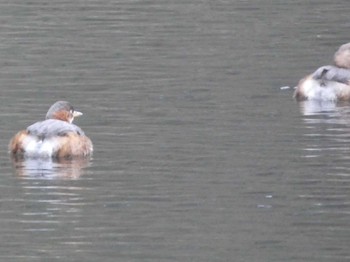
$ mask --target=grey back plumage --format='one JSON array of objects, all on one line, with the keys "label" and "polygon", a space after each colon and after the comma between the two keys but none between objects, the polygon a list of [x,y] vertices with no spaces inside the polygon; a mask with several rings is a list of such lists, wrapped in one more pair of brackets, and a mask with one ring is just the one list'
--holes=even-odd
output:
[{"label": "grey back plumage", "polygon": [[322,81],[326,82],[327,81],[333,81],[348,84],[350,80],[350,71],[349,69],[341,68],[335,66],[329,65],[325,66],[323,66],[317,69],[312,75],[313,79]]},{"label": "grey back plumage", "polygon": [[72,132],[81,135],[85,135],[81,128],[73,124],[64,121],[53,119],[47,119],[47,120],[39,122],[37,122],[27,127],[27,131],[32,135],[36,136],[42,139],[47,138],[49,138],[55,136],[63,136],[70,132]]}]

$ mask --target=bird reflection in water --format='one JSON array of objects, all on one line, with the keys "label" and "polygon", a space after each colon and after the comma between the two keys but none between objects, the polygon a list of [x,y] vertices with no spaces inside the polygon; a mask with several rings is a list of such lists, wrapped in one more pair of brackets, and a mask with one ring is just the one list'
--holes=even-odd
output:
[{"label": "bird reflection in water", "polygon": [[35,178],[50,179],[76,179],[80,177],[84,173],[84,169],[91,165],[91,157],[71,158],[29,158],[12,156],[11,159],[17,175],[23,177]]},{"label": "bird reflection in water", "polygon": [[327,101],[309,100],[305,100],[307,101],[298,102],[301,114],[306,117],[311,116],[324,116],[324,118],[321,117],[320,120],[322,122],[330,122],[327,120],[333,120],[340,124],[350,124],[350,102],[341,102]]},{"label": "bird reflection in water", "polygon": [[307,100],[305,101],[299,102],[300,109],[301,113],[305,116],[309,115],[313,115],[322,113],[326,113],[326,112],[330,113],[336,111],[337,107],[336,103],[332,101],[325,101],[311,100]]},{"label": "bird reflection in water", "polygon": [[323,161],[327,161],[330,159],[346,159],[348,162],[348,146],[350,142],[349,134],[350,130],[350,102],[339,103],[328,101],[321,101],[309,100],[305,101],[299,102],[300,111],[303,116],[303,121],[305,125],[303,136],[303,145],[304,157],[309,158],[322,157]]}]

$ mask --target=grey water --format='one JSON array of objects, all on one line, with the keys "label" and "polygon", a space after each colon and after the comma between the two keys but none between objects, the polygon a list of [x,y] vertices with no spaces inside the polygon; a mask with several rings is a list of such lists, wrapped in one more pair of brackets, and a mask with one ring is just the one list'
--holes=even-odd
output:
[{"label": "grey water", "polygon": [[[293,87],[299,79],[322,65],[331,64],[334,51],[342,44],[349,41],[348,1],[307,1],[281,2],[268,0],[258,1],[204,1],[200,0],[158,1],[111,1],[107,0],[47,1],[40,0],[0,1],[0,243],[0,261],[270,261],[348,261],[350,257],[350,104],[297,103],[292,98]],[[6,151],[11,135],[44,117],[49,106],[57,100],[67,100],[85,114],[75,121],[93,141],[95,149],[93,158],[83,160],[51,161],[38,160],[12,161]]]}]

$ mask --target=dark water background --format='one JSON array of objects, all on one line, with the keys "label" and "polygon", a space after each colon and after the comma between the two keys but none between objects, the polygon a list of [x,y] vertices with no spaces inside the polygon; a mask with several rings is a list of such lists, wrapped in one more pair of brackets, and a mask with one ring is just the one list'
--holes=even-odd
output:
[{"label": "dark water background", "polygon": [[[349,1],[296,1],[292,2],[262,1],[187,1],[129,1],[85,0],[69,1],[0,1],[0,149],[0,261],[292,261],[348,261],[350,256],[350,105],[322,105],[296,102],[291,98],[292,90],[279,90],[284,85],[294,86],[300,78],[321,65],[332,63],[333,54],[340,44],[349,42]],[[13,164],[6,153],[8,141],[15,132],[44,117],[49,106],[57,100],[68,100],[85,115],[75,122],[91,137],[95,147],[94,157],[86,161],[67,161],[63,163],[36,161]]]}]

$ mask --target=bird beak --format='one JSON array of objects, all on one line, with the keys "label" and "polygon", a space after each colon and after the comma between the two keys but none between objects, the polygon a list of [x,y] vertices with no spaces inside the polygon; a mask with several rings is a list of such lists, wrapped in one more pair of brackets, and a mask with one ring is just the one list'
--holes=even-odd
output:
[{"label": "bird beak", "polygon": [[82,115],[83,115],[83,113],[78,111],[74,111],[73,113],[73,117],[78,117]]}]

